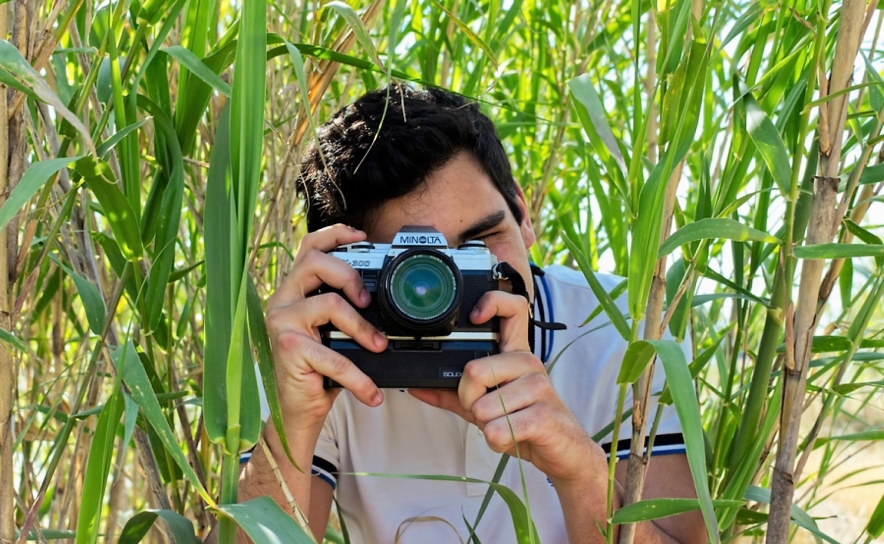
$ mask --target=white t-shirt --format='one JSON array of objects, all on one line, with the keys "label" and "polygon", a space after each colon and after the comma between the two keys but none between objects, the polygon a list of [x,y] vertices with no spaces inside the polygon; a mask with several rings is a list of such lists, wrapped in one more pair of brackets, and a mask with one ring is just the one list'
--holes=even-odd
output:
[{"label": "white t-shirt", "polygon": [[[426,405],[400,390],[386,390],[384,403],[375,409],[363,405],[346,390],[338,397],[327,419],[315,451],[313,472],[336,488],[336,498],[353,543],[461,543],[470,537],[466,522],[472,525],[488,488],[486,484],[368,475],[375,474],[465,476],[491,482],[502,456],[489,449],[480,430],[452,413]],[[537,331],[535,353],[546,363],[557,361],[549,374],[558,393],[591,437],[610,424],[614,418],[618,390],[616,381],[626,344],[602,312],[587,325],[580,326],[599,303],[580,272],[554,265],[536,278],[535,318],[567,324],[566,331]],[[527,487],[530,511],[542,543],[547,544],[568,542],[558,497],[547,477],[528,462],[520,463]],[[507,505],[496,493],[475,532],[483,544],[508,543],[515,541],[513,523]],[[655,442],[653,454],[684,453],[679,424],[673,407],[666,407]],[[519,462],[515,457],[508,462],[500,481],[524,501]],[[628,454],[631,424],[628,418],[621,427],[619,455]],[[609,292],[622,278],[599,274],[599,280]],[[662,367],[655,369],[654,392],[661,391],[664,377]],[[599,442],[609,451],[610,435]],[[656,414],[656,396],[648,414]],[[620,299],[620,308],[625,310],[625,300]]]}]

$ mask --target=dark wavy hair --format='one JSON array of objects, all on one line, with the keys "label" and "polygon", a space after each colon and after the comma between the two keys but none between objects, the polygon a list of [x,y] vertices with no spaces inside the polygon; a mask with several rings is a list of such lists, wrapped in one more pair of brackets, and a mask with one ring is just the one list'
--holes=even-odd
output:
[{"label": "dark wavy hair", "polygon": [[408,194],[417,189],[433,173],[463,151],[469,152],[503,195],[517,221],[523,220],[516,198],[516,185],[507,156],[490,119],[481,113],[477,104],[450,92],[437,89],[416,90],[404,85],[394,84],[387,88],[372,91],[342,109],[318,129],[318,139],[306,151],[301,164],[299,192],[307,205],[307,227],[310,232],[339,222],[363,229],[374,211],[385,202]]}]

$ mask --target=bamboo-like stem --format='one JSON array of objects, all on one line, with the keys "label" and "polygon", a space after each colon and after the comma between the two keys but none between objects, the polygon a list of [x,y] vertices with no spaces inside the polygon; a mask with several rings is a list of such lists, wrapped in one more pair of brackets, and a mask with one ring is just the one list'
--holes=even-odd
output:
[{"label": "bamboo-like stem", "polygon": [[[792,338],[787,335],[787,348],[783,371],[784,382],[780,440],[772,480],[770,509],[767,539],[767,544],[778,544],[787,542],[790,525],[790,515],[796,480],[795,464],[807,375],[811,353],[810,346],[819,315],[817,310],[824,262],[820,260],[805,260],[802,265],[800,285],[795,308],[795,317],[792,323]],[[847,116],[847,93],[833,99],[829,102],[828,134],[829,142],[821,142],[820,175],[815,181],[814,198],[806,241],[807,245],[830,242],[839,217],[836,205],[843,130]],[[845,0],[841,10],[840,23],[828,92],[835,94],[847,87],[850,81],[853,63],[858,51],[865,8],[865,0]]]},{"label": "bamboo-like stem", "polygon": [[[231,454],[225,454],[222,459],[222,470],[221,493],[219,504],[236,504],[238,492],[237,484],[239,476],[239,453],[233,453]],[[217,544],[234,544],[236,540],[237,526],[233,519],[227,516],[220,516],[219,520]]]},{"label": "bamboo-like stem", "polygon": [[[800,409],[804,396],[812,337],[817,321],[816,302],[821,280],[823,260],[805,260],[802,266],[800,286],[795,308],[794,322],[787,322],[787,348],[783,371],[784,385],[780,440],[772,480],[772,495],[767,540],[768,544],[783,543],[787,541],[790,522],[790,511],[795,485],[794,467],[802,410]],[[807,245],[828,242],[834,216],[838,182],[837,178],[818,177],[815,184],[814,199],[811,218],[806,239]],[[793,349],[788,349],[793,341]]]},{"label": "bamboo-like stem", "polygon": [[[817,311],[820,312],[831,294],[831,292],[839,276],[844,263],[844,259],[836,259],[831,262],[828,270],[822,282],[818,296]],[[858,224],[865,216],[871,203],[870,199],[874,194],[874,185],[865,185],[860,195],[858,204],[851,210],[851,220]],[[853,240],[854,236],[852,232],[845,229],[840,243],[849,244]],[[856,168],[861,168],[867,161],[862,161],[857,164]]]},{"label": "bamboo-like stem", "polygon": [[[3,345],[0,349],[0,542],[11,543],[15,535],[14,499],[12,450],[14,441],[13,424],[13,406],[16,384],[13,355],[7,346]],[[0,206],[5,202],[9,156],[8,139],[7,93],[5,86],[0,86]],[[7,331],[11,331],[10,314],[8,303],[8,280],[6,256],[6,228],[0,231],[0,325]],[[0,6],[0,37],[5,38],[7,34],[8,6]]]}]

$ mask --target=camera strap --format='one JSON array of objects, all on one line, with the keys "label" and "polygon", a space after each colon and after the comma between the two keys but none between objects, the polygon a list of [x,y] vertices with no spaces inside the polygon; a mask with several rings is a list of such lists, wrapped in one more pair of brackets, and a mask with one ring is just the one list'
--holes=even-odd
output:
[{"label": "camera strap", "polygon": [[[496,275],[498,279],[506,280],[511,283],[513,294],[521,295],[527,299],[529,304],[528,321],[528,333],[529,347],[532,353],[535,351],[535,327],[544,330],[565,330],[567,326],[561,323],[544,321],[535,319],[534,314],[534,305],[532,300],[530,300],[525,281],[521,276],[519,272],[507,262],[499,262],[496,266]],[[542,275],[543,271],[538,268],[537,271],[532,270],[532,272]]]}]

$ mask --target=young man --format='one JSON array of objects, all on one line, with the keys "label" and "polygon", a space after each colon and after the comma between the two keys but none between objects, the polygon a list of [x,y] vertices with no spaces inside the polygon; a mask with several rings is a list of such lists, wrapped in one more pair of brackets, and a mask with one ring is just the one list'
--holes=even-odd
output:
[{"label": "young man", "polygon": [[[605,449],[589,437],[614,419],[617,390],[615,379],[626,344],[602,317],[582,329],[581,324],[597,304],[579,272],[552,266],[545,274],[531,269],[525,252],[535,241],[523,192],[513,179],[506,154],[490,120],[464,98],[439,90],[420,91],[395,86],[368,94],[342,110],[320,129],[317,145],[307,153],[302,170],[309,234],[303,238],[288,276],[268,303],[267,316],[287,437],[299,467],[313,466],[313,474],[298,471],[288,463],[273,426],[267,425],[263,436],[315,535],[322,537],[335,493],[353,543],[433,543],[466,541],[488,487],[484,484],[360,475],[355,473],[440,474],[491,481],[503,452],[522,459],[510,459],[500,481],[522,498],[527,487],[528,504],[542,543],[604,542],[598,527],[606,524],[607,459]],[[476,324],[500,317],[500,354],[467,363],[457,391],[380,389],[349,360],[322,345],[318,327],[330,323],[372,352],[383,352],[389,341],[355,311],[371,302],[358,273],[343,261],[326,253],[339,245],[362,241],[389,244],[401,226],[431,226],[442,233],[452,248],[470,239],[481,239],[498,260],[508,262],[526,281],[527,297],[495,290],[484,295],[469,318]],[[654,458],[649,465],[644,498],[695,496],[674,412],[666,411],[657,435]],[[635,543],[705,542],[705,530],[698,512],[638,525]],[[267,494],[290,510],[260,446],[242,471],[240,500]],[[512,542],[516,539],[508,508],[496,495],[475,530],[483,544]],[[538,340],[532,351],[529,340],[529,300],[536,318],[566,323],[566,331],[535,330]],[[617,464],[616,508],[625,478],[625,463]],[[323,376],[333,378],[346,389],[323,389]],[[308,296],[324,284],[344,292]],[[613,449],[628,452],[628,442]],[[608,277],[608,289],[618,280]]]}]

